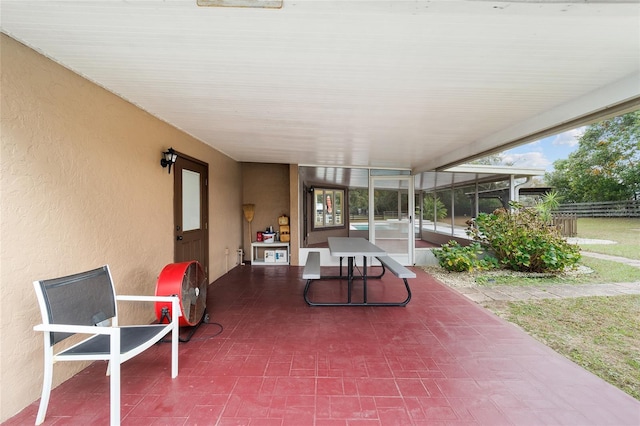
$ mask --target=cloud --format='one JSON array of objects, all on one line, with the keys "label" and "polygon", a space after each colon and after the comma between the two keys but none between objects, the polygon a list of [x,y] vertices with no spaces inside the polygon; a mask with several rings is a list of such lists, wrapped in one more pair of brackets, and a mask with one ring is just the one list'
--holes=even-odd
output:
[{"label": "cloud", "polygon": [[584,134],[585,127],[581,127],[576,129],[575,129],[561,133],[551,138],[552,139],[551,143],[555,146],[566,145],[572,147],[579,145],[579,138]]},{"label": "cloud", "polygon": [[508,152],[503,154],[501,157],[503,164],[511,164],[515,166],[530,168],[547,168],[553,163],[545,156],[543,152],[537,151],[528,151],[530,152],[516,153],[512,153]]}]

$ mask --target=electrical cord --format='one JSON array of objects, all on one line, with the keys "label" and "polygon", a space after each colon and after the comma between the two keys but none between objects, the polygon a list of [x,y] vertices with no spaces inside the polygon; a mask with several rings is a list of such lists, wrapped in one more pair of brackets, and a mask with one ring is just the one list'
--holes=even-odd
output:
[{"label": "electrical cord", "polygon": [[[179,337],[179,341],[184,343],[191,341],[204,341],[212,339],[218,336],[223,332],[224,328],[222,324],[215,322],[209,322],[209,314],[205,312],[201,321],[197,324],[193,326],[189,333],[187,338]],[[200,326],[205,325],[217,325],[220,329],[218,332],[210,336],[193,339],[193,336],[199,328]],[[167,310],[163,309],[162,316],[160,322],[166,319],[171,323],[171,317]],[[157,343],[171,343],[171,339],[166,337],[162,339]]]}]

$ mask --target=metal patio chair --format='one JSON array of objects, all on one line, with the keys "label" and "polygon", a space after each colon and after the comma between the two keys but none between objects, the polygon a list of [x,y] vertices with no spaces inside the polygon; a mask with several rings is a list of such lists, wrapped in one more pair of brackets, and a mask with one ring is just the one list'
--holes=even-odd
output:
[{"label": "metal patio chair", "polygon": [[[117,301],[172,302],[172,312],[180,313],[179,298],[172,296],[116,296],[109,267],[106,265],[96,269],[64,277],[33,282],[42,315],[42,324],[35,326],[34,330],[44,332],[44,376],[41,400],[35,424],[39,425],[44,421],[51,391],[54,363],[64,361],[108,360],[107,375],[110,375],[110,424],[115,425],[120,424],[120,364],[143,352],[171,332],[171,375],[174,379],[178,373],[179,315],[174,315],[169,324],[155,324],[118,326]],[[54,345],[75,334],[87,334],[91,336],[68,348],[56,352]]]}]

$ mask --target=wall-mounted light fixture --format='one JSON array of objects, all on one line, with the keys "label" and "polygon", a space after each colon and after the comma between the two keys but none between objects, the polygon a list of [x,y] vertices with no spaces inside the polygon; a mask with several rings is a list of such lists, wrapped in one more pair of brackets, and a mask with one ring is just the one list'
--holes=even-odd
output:
[{"label": "wall-mounted light fixture", "polygon": [[163,168],[167,167],[168,165],[168,172],[170,175],[172,166],[176,161],[178,156],[176,152],[175,152],[173,148],[169,148],[167,151],[163,152],[163,158],[162,158],[160,163]]}]

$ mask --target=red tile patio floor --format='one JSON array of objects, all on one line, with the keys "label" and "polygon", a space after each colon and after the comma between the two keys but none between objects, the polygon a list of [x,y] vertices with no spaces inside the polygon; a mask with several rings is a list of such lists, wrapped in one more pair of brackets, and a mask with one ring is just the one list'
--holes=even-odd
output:
[{"label": "red tile patio floor", "polygon": [[[203,324],[189,343],[181,343],[179,377],[170,379],[169,345],[159,344],[122,366],[122,425],[291,425],[295,426],[432,425],[640,425],[640,403],[541,344],[516,327],[500,319],[416,268],[417,279],[410,280],[414,299],[405,307],[309,307],[303,302],[301,268],[282,266],[239,266],[209,287],[207,308],[213,321],[225,327],[220,335],[217,324]],[[108,379],[104,375],[105,363],[99,361],[53,390],[45,424],[68,425],[108,424]],[[382,281],[370,281],[370,300],[402,300],[402,282],[388,273]],[[337,281],[314,283],[316,299],[344,294]],[[38,400],[5,424],[34,424]]]}]

